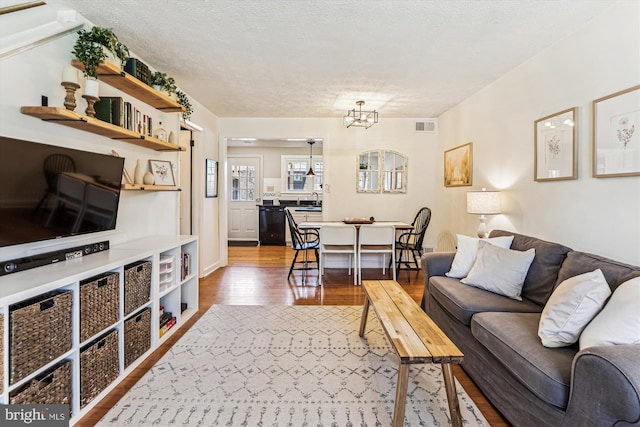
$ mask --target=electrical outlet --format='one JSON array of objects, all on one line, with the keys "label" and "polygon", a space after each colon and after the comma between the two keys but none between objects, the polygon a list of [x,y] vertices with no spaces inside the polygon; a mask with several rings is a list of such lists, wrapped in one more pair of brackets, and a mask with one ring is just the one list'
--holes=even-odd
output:
[{"label": "electrical outlet", "polygon": [[324,193],[330,193],[331,191],[331,186],[329,184],[325,184],[324,183],[323,188]]}]

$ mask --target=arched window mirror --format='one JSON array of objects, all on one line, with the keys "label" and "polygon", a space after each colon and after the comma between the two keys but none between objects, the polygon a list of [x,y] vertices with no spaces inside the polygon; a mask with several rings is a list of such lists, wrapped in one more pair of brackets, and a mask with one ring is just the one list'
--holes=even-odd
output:
[{"label": "arched window mirror", "polygon": [[363,152],[358,155],[357,176],[357,192],[389,192],[402,193],[406,192],[407,176],[407,157],[398,152],[387,150],[372,150]]}]

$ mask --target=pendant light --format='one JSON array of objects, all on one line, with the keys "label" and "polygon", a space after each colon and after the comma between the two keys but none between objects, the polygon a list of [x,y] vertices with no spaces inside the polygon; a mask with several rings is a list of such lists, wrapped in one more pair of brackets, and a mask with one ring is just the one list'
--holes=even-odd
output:
[{"label": "pendant light", "polygon": [[315,174],[313,170],[313,144],[315,144],[315,140],[311,139],[310,138],[307,142],[310,146],[310,166],[308,171],[306,175],[309,176],[315,176]]}]

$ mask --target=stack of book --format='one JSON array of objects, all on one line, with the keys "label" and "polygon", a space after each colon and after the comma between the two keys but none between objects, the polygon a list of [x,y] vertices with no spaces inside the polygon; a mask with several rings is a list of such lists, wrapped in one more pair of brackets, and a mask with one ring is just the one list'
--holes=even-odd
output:
[{"label": "stack of book", "polygon": [[102,97],[95,103],[94,108],[96,112],[95,117],[101,120],[148,136],[152,136],[152,118],[134,107],[130,102],[126,102],[120,97]]},{"label": "stack of book", "polygon": [[172,316],[172,312],[166,312],[161,308],[160,325],[160,338],[171,329],[176,323],[176,317]]}]

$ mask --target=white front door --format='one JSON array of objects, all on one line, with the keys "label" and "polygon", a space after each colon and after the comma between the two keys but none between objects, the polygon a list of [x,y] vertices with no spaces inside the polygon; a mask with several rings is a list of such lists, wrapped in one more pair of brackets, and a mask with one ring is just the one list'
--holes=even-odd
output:
[{"label": "white front door", "polygon": [[259,225],[257,204],[261,202],[261,156],[228,156],[229,186],[229,191],[228,240],[259,241]]}]

